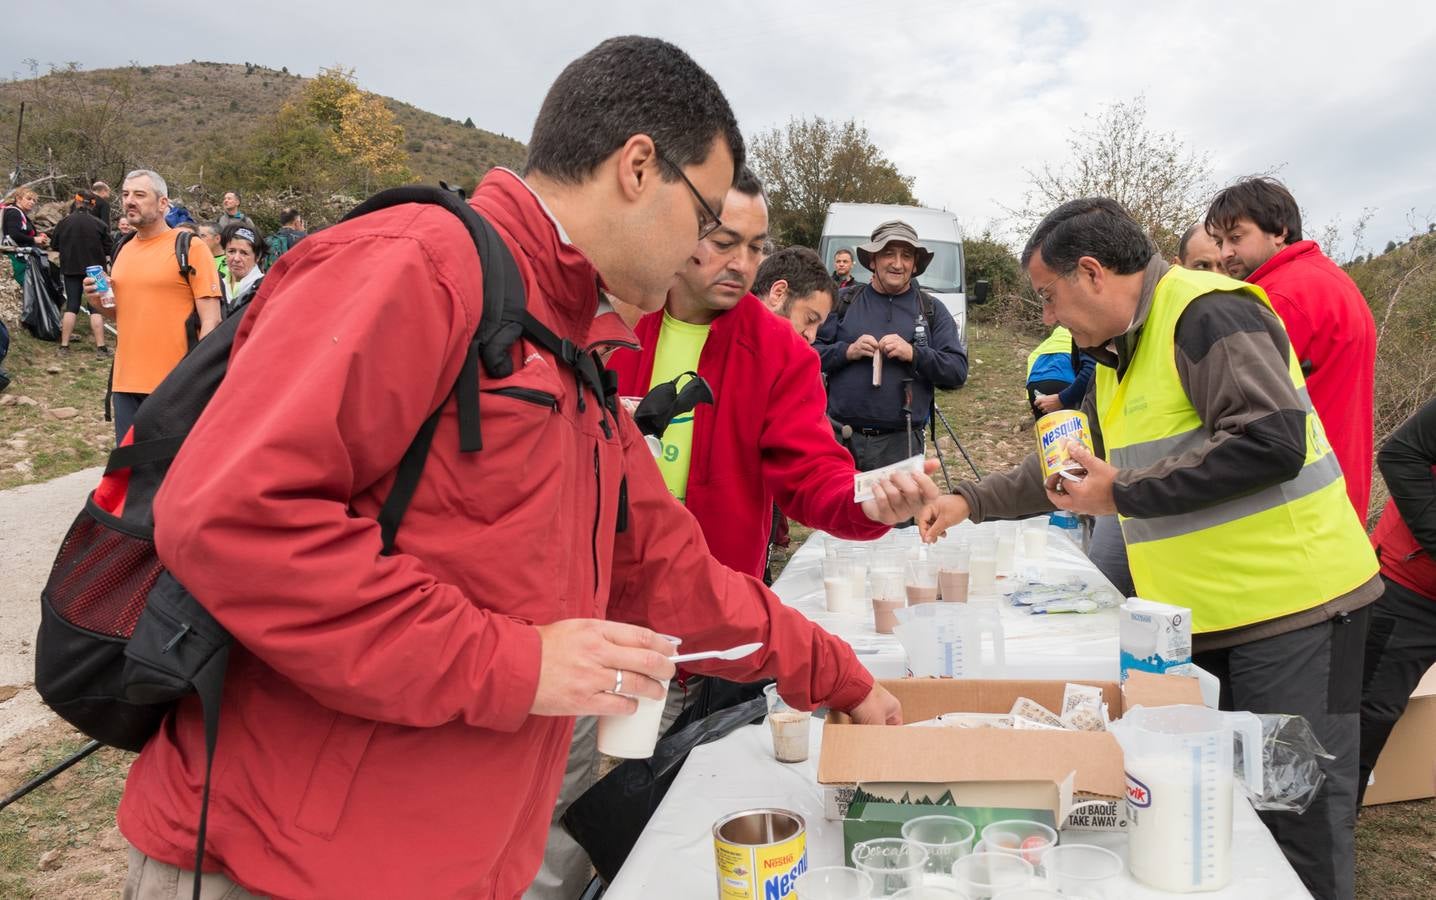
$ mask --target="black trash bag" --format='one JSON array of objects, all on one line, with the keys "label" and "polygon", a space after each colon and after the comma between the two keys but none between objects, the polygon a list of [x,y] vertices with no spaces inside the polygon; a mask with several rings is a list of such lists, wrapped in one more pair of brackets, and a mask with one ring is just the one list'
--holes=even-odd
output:
[{"label": "black trash bag", "polygon": [[25,248],[16,252],[24,255],[24,260],[28,268],[24,281],[21,323],[36,339],[58,342],[61,335],[61,318],[60,299],[64,291],[58,281],[57,272],[50,266],[46,253]]},{"label": "black trash bag", "polygon": [[[685,723],[681,717],[659,742],[651,759],[624,761],[572,803],[561,820],[563,827],[588,854],[601,879],[611,884],[690,753],[697,746],[722,738],[742,726],[762,720],[766,715],[766,701],[760,694],[763,684],[736,686],[751,694],[756,690],[760,695]],[[697,707],[697,703],[683,714],[688,716]]]}]

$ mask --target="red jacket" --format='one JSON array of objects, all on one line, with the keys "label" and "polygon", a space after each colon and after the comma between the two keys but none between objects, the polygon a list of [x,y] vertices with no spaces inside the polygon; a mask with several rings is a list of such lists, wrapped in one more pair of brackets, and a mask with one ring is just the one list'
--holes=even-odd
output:
[{"label": "red jacket", "polygon": [[[573,377],[545,351],[524,342],[514,348],[515,374],[499,382],[481,374],[483,450],[460,455],[454,402],[447,397],[481,312],[481,277],[473,244],[458,219],[432,206],[403,206],[334,227],[309,237],[280,259],[239,333],[228,376],[187,441],[155,502],[160,558],[237,639],[224,692],[205,861],[255,893],[280,897],[518,897],[537,870],[569,746],[572,719],[529,716],[540,669],[539,625],[568,617],[601,617],[637,623],[683,637],[685,649],[719,648],[761,639],[766,648],[746,662],[694,666],[698,672],[742,680],[772,675],[796,704],[852,708],[870,691],[871,679],[846,644],[819,629],[756,582],[725,569],[707,553],[698,524],[669,495],[639,431],[626,413],[609,437],[591,395],[579,410]],[[632,338],[614,314],[596,318],[598,273],[580,251],[566,243],[518,177],[501,169],[486,176],[472,202],[498,229],[522,270],[530,312],[581,346]],[[172,865],[191,867],[204,763],[198,703],[184,702],[133,764],[118,815],[121,831],[142,852]],[[376,516],[402,454],[428,412],[445,409],[416,495],[399,530],[395,555],[383,557]],[[626,477],[629,513],[627,530],[617,532],[619,487]]]},{"label": "red jacket", "polygon": [[1284,324],[1305,374],[1308,393],[1344,474],[1348,495],[1362,523],[1368,521],[1373,459],[1373,417],[1376,332],[1373,317],[1365,299],[1351,278],[1319,249],[1314,241],[1304,240],[1284,248],[1255,271],[1247,280],[1263,288]]},{"label": "red jacket", "polygon": [[[1389,499],[1370,538],[1381,562],[1381,574],[1395,582],[1436,602],[1436,560],[1431,557],[1416,539],[1394,503]],[[1436,467],[1433,467],[1433,478],[1436,478]]]},{"label": "red jacket", "polygon": [[[785,514],[811,527],[848,539],[865,540],[882,536],[889,528],[868,518],[853,500],[853,458],[837,443],[828,420],[818,357],[784,318],[775,315],[752,294],[745,295],[735,308],[714,319],[696,371],[713,387],[715,405],[700,404],[695,411],[692,457],[685,505],[697,519],[717,560],[738,571],[760,578],[764,570],[774,500]],[[618,374],[620,395],[643,396],[649,388],[663,313],[658,311],[642,318],[635,327],[642,351],[618,350],[608,364]]]}]

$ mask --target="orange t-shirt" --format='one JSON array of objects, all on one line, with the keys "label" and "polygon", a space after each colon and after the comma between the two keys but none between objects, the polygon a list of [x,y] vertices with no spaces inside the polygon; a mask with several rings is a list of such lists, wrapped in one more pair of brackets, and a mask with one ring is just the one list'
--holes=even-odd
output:
[{"label": "orange t-shirt", "polygon": [[110,280],[115,294],[118,343],[115,358],[112,389],[116,392],[149,394],[188,352],[185,323],[194,311],[196,299],[222,296],[215,260],[200,241],[193,244],[188,261],[195,271],[187,279],[180,276],[174,250],[175,232],[170,229],[152,238],[131,237],[117,257]]}]

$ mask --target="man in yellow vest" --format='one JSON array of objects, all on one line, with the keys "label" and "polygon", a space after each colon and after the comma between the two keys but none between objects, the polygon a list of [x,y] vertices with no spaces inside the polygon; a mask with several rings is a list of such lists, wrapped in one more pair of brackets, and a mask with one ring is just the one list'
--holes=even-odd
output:
[{"label": "man in yellow vest", "polygon": [[1044,308],[1044,321],[1066,325],[1078,345],[1097,357],[1096,387],[1085,402],[1098,452],[1073,451],[1088,473],[1080,482],[1043,481],[1035,453],[1013,470],[960,486],[919,515],[923,538],[932,541],[957,521],[1018,518],[1060,508],[1091,515],[1118,514],[1126,540],[1133,579],[1139,596],[1192,608],[1195,662],[1220,678],[1223,708],[1304,715],[1333,760],[1321,765],[1328,779],[1306,814],[1263,813],[1263,818],[1308,889],[1318,898],[1351,898],[1353,890],[1355,804],[1363,646],[1370,605],[1383,591],[1373,553],[1345,492],[1342,474],[1311,405],[1286,332],[1259,288],[1221,275],[1173,267],[1159,257],[1140,226],[1114,200],[1084,198],[1060,206],[1042,221],[1025,247],[1021,261]]}]

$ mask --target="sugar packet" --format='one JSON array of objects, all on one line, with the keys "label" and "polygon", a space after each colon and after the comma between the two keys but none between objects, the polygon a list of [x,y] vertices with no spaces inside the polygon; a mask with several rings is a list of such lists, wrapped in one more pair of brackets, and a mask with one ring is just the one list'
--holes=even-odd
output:
[{"label": "sugar packet", "polygon": [[906,472],[910,474],[922,474],[924,467],[924,457],[919,454],[874,470],[854,473],[854,503],[860,503],[873,499],[872,489],[874,485],[891,475],[900,472]]},{"label": "sugar packet", "polygon": [[1069,728],[1059,716],[1037,702],[1026,697],[1018,697],[1010,712],[1013,719],[1013,728],[1021,728],[1036,725],[1059,729]]}]

